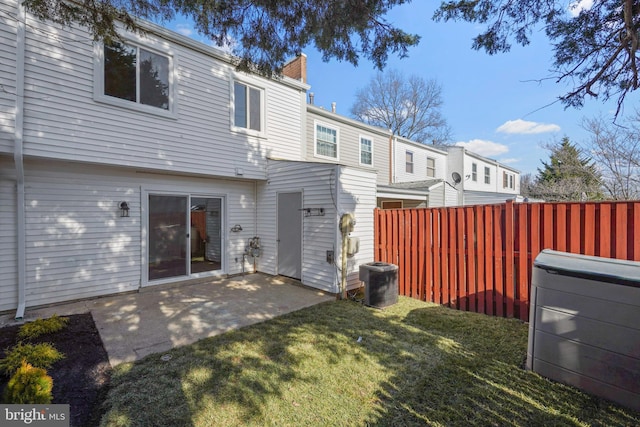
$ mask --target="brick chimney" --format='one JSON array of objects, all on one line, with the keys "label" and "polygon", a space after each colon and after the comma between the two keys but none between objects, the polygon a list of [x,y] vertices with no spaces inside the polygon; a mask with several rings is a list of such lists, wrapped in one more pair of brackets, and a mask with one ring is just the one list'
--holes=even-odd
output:
[{"label": "brick chimney", "polygon": [[283,75],[302,82],[307,84],[307,58],[304,53],[300,53],[293,59],[283,66]]}]

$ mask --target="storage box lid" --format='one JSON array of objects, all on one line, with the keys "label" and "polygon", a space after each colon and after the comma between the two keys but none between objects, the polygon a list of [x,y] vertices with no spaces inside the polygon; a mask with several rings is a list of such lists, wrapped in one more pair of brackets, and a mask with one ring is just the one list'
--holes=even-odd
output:
[{"label": "storage box lid", "polygon": [[602,281],[617,284],[636,287],[640,287],[640,262],[606,258],[575,254],[545,249],[536,258],[534,262],[534,267],[564,275]]}]

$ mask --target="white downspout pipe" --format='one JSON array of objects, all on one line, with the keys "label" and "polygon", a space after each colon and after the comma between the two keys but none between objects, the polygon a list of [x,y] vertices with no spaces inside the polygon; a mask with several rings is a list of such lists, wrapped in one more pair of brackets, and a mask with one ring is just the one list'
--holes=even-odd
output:
[{"label": "white downspout pipe", "polygon": [[26,30],[26,11],[21,1],[17,1],[17,7],[16,84],[15,119],[14,159],[16,174],[17,224],[17,269],[18,291],[18,302],[15,319],[23,319],[26,307],[26,248],[25,189],[23,147],[24,105],[24,85]]}]

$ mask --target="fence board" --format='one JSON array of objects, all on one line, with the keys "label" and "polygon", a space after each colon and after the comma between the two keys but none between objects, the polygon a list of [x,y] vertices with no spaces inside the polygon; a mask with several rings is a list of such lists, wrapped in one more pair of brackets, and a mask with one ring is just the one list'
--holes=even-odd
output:
[{"label": "fence board", "polygon": [[485,266],[487,274],[486,279],[486,289],[484,295],[485,301],[486,313],[490,315],[494,315],[494,301],[493,297],[495,284],[494,279],[494,265],[493,260],[497,255],[494,247],[493,232],[494,228],[493,213],[493,208],[490,206],[485,206],[485,221],[486,226],[485,231]]},{"label": "fence board", "polygon": [[[596,248],[596,205],[593,203],[586,203],[584,206],[584,224],[583,228],[584,244],[584,254],[587,255],[594,256]],[[592,223],[595,226],[585,226]]]},{"label": "fence board", "polygon": [[475,206],[476,216],[476,229],[477,251],[477,302],[476,311],[485,314],[485,298],[484,294],[485,290],[485,244],[484,211],[481,206]]},{"label": "fence board", "polygon": [[569,205],[569,221],[568,230],[569,234],[568,239],[569,240],[568,251],[572,253],[581,253],[581,248],[582,234],[580,233],[581,227],[581,205],[578,203],[574,203]]},{"label": "fence board", "polygon": [[442,299],[440,289],[443,281],[441,271],[441,264],[440,249],[442,245],[440,230],[441,228],[441,219],[439,210],[432,210],[432,217],[433,255],[433,276],[433,302],[442,304]]},{"label": "fence board", "polygon": [[456,287],[455,285],[456,307],[459,309],[467,311],[468,310],[467,303],[468,289],[467,291],[465,268],[466,270],[465,255],[465,243],[467,231],[465,229],[464,212],[463,208],[458,208],[456,211],[456,219],[455,219],[457,231],[455,235],[457,238],[456,246],[457,246],[456,256],[457,266],[456,270],[457,274]]},{"label": "fence board", "polygon": [[517,277],[515,278],[516,294],[514,301],[517,306],[518,317],[522,320],[529,320],[523,318],[524,314],[528,312],[529,291],[528,287],[529,279],[529,273],[528,245],[529,241],[528,236],[528,218],[526,205],[517,205],[518,214],[517,229],[518,240],[517,255]]},{"label": "fence board", "polygon": [[475,214],[475,210],[472,208],[466,208],[464,212],[466,217],[466,222],[465,226],[466,232],[466,286],[467,297],[465,302],[466,306],[465,309],[469,311],[476,312],[477,310],[477,303],[476,266],[476,252],[477,240]]},{"label": "fence board", "polygon": [[614,257],[621,259],[627,259],[627,233],[620,229],[627,226],[627,210],[628,208],[626,204],[615,204],[615,215],[614,230],[613,235],[615,239],[615,252]]},{"label": "fence board", "polygon": [[[633,236],[638,236],[640,232],[640,203],[637,202],[633,204],[633,224],[631,228],[626,231]],[[633,260],[640,261],[640,238],[631,238],[634,243],[633,248]]]},{"label": "fence board", "polygon": [[505,296],[504,301],[506,308],[506,317],[513,317],[514,313],[514,266],[515,262],[514,243],[515,239],[514,234],[515,215],[513,202],[510,202],[505,205],[505,231],[504,235],[505,241],[505,260],[504,265],[505,271],[504,292]]},{"label": "fence board", "polygon": [[596,254],[602,257],[611,257],[611,204],[602,205],[600,209],[599,228],[598,227],[599,235],[599,250]]},{"label": "fence board", "polygon": [[417,272],[418,276],[416,282],[416,295],[413,297],[424,301],[426,300],[424,291],[426,286],[425,269],[425,253],[426,249],[425,240],[425,236],[426,232],[425,227],[425,211],[416,211],[417,221],[416,225],[417,229],[418,238],[417,242],[418,248]]},{"label": "fence board", "polygon": [[494,280],[495,284],[494,287],[493,300],[495,307],[495,315],[501,317],[504,315],[504,276],[503,265],[504,247],[503,242],[504,238],[503,215],[502,206],[495,206],[493,210],[494,216],[494,262]]}]

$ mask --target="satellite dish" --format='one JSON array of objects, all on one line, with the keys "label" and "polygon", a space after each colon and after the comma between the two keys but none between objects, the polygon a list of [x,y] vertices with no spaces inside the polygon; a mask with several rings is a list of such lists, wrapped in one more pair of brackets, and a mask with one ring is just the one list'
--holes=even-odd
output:
[{"label": "satellite dish", "polygon": [[452,175],[452,177],[454,184],[457,184],[461,182],[462,178],[460,174],[456,172],[453,172]]}]

